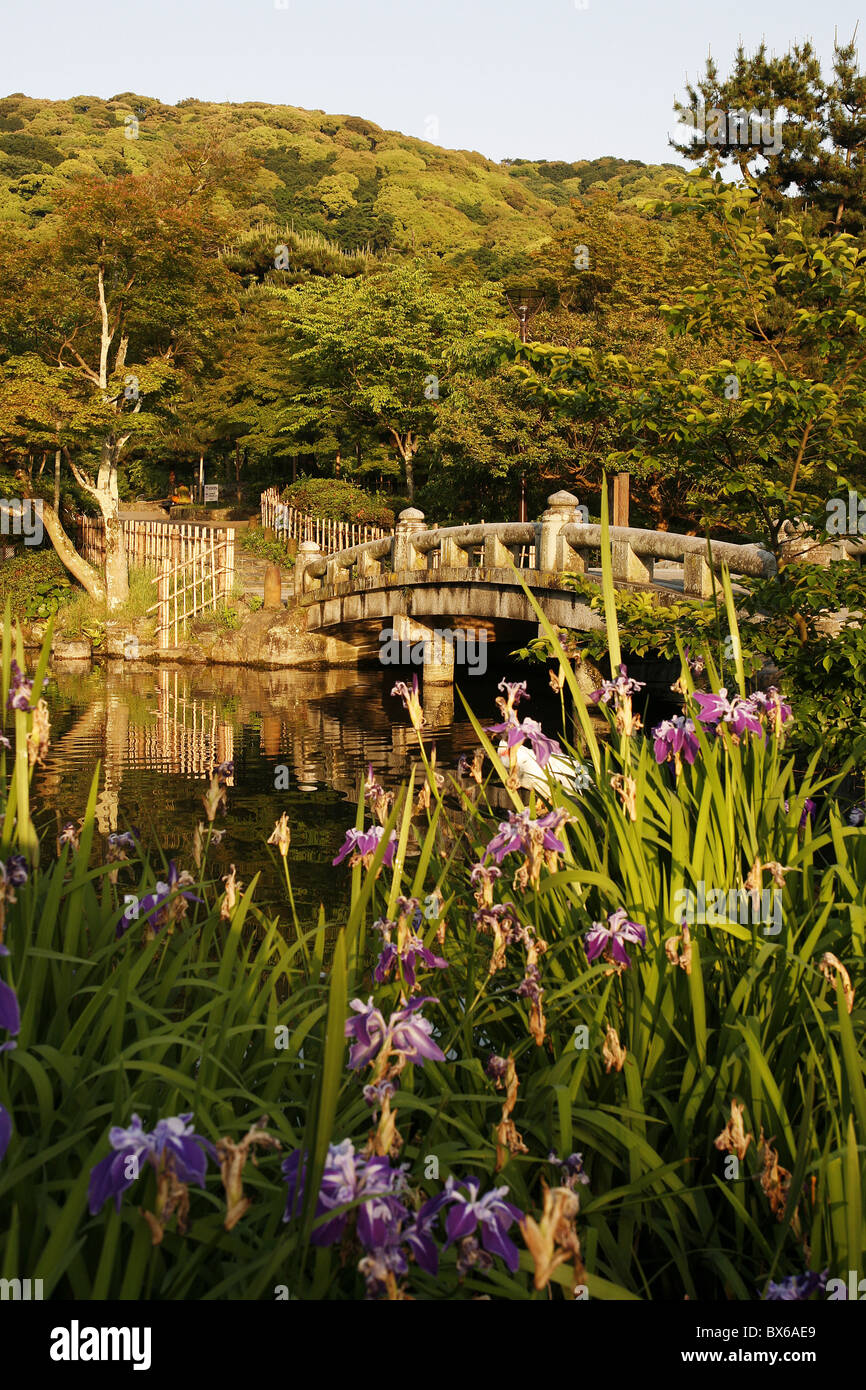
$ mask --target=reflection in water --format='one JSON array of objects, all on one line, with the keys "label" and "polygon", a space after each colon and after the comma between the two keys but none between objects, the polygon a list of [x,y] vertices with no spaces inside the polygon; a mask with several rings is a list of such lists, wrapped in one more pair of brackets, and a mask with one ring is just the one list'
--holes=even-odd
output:
[{"label": "reflection in water", "polygon": [[[261,872],[258,903],[283,903],[282,877],[264,844],[281,812],[287,811],[293,833],[289,861],[299,913],[307,919],[323,902],[330,917],[348,901],[348,874],[330,864],[353,818],[360,782],[369,763],[387,788],[401,783],[417,755],[417,743],[400,700],[390,698],[395,672],[338,670],[323,672],[262,671],[231,667],[146,669],[112,661],[105,666],[75,670],[57,664],[47,693],[52,717],[52,749],[44,769],[37,769],[35,787],[36,820],[52,846],[58,825],[83,816],[95,766],[101,763],[96,818],[102,836],[136,825],[147,848],[159,845],[184,868],[192,868],[192,835],[204,813],[201,799],[213,764],[233,760],[234,775],[229,781],[225,839],[211,854],[214,871],[225,873],[233,862],[244,885]],[[449,688],[430,688],[424,699],[427,744],[436,743],[438,768],[453,771],[460,754],[478,744],[459,697]],[[546,670],[535,666],[526,675],[532,697],[531,713],[552,734],[561,727],[561,705],[548,686]],[[497,716],[494,704],[498,673],[464,681],[466,699],[484,723]]]}]

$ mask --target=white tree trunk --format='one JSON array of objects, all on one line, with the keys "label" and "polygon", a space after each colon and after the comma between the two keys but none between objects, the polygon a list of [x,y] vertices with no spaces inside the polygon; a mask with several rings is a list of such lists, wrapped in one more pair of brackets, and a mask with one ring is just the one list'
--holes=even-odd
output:
[{"label": "white tree trunk", "polygon": [[43,524],[61,561],[91,597],[100,602],[105,600],[106,594],[105,584],[97,569],[88,563],[76,550],[69,539],[56,512],[47,502],[43,502],[42,509]]}]

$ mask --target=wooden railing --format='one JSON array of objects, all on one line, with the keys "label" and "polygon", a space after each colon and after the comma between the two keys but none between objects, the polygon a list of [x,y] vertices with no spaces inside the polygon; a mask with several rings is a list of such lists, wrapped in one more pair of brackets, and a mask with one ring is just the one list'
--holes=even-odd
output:
[{"label": "wooden railing", "polygon": [[278,488],[272,487],[261,494],[261,525],[274,530],[279,534],[299,541],[313,541],[322,553],[329,553],[390,536],[390,532],[378,526],[336,521],[302,512],[280,501]]},{"label": "wooden railing", "polygon": [[[191,560],[203,545],[209,548],[213,539],[220,545],[234,533],[231,528],[192,523],[175,523],[166,521],[134,520],[120,518],[120,523],[129,564],[136,567],[159,568],[165,559],[176,564]],[[105,560],[105,532],[102,518],[78,517],[78,549],[91,564],[102,565]]]},{"label": "wooden railing", "polygon": [[162,560],[160,573],[151,580],[157,587],[157,602],[148,609],[148,613],[157,613],[157,645],[163,650],[178,645],[181,635],[185,635],[187,621],[202,611],[215,611],[231,597],[234,581],[234,530],[223,531],[224,539],[217,541],[215,528],[202,528],[198,532],[209,531],[209,536],[200,535],[187,539],[188,556],[173,564],[166,558]]},{"label": "wooden railing", "polygon": [[[423,513],[411,507],[399,515],[394,536],[325,555],[313,544],[301,545],[294,571],[296,594],[374,579],[386,565],[395,575],[420,570],[466,570],[466,580],[476,578],[489,582],[494,569],[507,581],[513,563],[523,570],[530,584],[533,576],[586,572],[592,560],[599,564],[602,527],[576,521],[578,499],[563,491],[548,498],[548,507],[539,522],[499,522],[440,528],[426,526]],[[777,570],[774,555],[758,546],[710,540],[694,536],[624,527],[609,527],[613,578],[619,582],[647,585],[657,582],[655,563],[678,562],[682,570],[682,592],[690,598],[707,598],[712,592],[712,576],[726,566],[732,575],[772,575]]]},{"label": "wooden railing", "polygon": [[[215,766],[234,759],[234,733],[232,724],[221,717],[216,699],[191,695],[187,677],[163,668],[158,671],[159,704],[155,720],[144,725],[129,724],[127,759],[129,765],[146,767],[151,770],[177,773],[196,778],[208,777]],[[228,777],[229,786],[234,778]]]}]

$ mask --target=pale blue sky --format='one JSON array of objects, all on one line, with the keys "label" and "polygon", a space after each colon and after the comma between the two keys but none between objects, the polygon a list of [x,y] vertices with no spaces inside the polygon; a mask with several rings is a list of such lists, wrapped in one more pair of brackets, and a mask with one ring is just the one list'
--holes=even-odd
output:
[{"label": "pale blue sky", "polygon": [[187,96],[212,101],[266,101],[359,116],[451,148],[474,149],[494,159],[510,156],[574,160],[610,154],[649,161],[677,160],[666,140],[676,129],[671,105],[687,79],[699,76],[709,49],[724,73],[739,37],[751,48],[763,38],[774,51],[784,51],[794,39],[811,38],[824,58],[831,54],[834,32],[848,39],[866,7],[866,0],[760,0],[642,0],[260,0],[6,0],[0,51],[0,92],[58,99],[84,94],[106,97],[129,90],[172,103]]}]

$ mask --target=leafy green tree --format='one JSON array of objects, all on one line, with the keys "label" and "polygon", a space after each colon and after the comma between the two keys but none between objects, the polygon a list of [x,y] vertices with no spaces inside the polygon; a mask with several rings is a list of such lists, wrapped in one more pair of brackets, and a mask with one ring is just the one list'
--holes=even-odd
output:
[{"label": "leafy green tree", "polygon": [[[825,77],[812,43],[794,44],[788,53],[770,58],[764,42],[749,56],[740,44],[729,76],[722,78],[712,57],[707,60],[705,74],[696,86],[688,85],[685,102],[674,103],[681,121],[692,126],[692,140],[671,143],[678,151],[712,170],[725,166],[737,166],[744,181],[758,188],[771,208],[783,211],[795,205],[815,210],[830,235],[842,230],[859,235],[866,227],[866,74],[860,72],[854,38],[846,44],[835,43],[831,76]],[[750,115],[767,112],[769,129]]]},{"label": "leafy green tree", "polygon": [[298,290],[274,290],[290,313],[285,323],[284,351],[295,382],[286,407],[285,434],[303,449],[332,438],[346,452],[361,442],[388,446],[400,463],[410,500],[415,496],[417,455],[436,428],[440,403],[455,369],[455,359],[467,340],[496,321],[496,287],[465,285],[446,290],[436,289],[428,271],[416,264],[358,279],[310,284]]},{"label": "leafy green tree", "polygon": [[[660,306],[673,336],[697,345],[704,358],[701,367],[684,366],[675,341],[655,352],[649,362],[634,362],[622,354],[502,344],[502,353],[524,363],[524,377],[540,400],[555,402],[568,418],[612,422],[618,439],[606,458],[609,468],[663,476],[687,491],[705,526],[725,525],[780,550],[783,522],[824,510],[829,493],[863,476],[866,436],[863,401],[866,390],[866,254],[847,233],[823,238],[793,217],[779,225],[778,249],[758,218],[756,193],[706,177],[693,184],[678,211],[694,213],[709,224],[718,261],[711,279],[692,287],[681,302]],[[730,355],[720,356],[719,343],[731,343]]]},{"label": "leafy green tree", "polygon": [[[47,370],[42,383],[52,398],[65,402],[58,414],[70,417],[64,452],[78,486],[96,503],[106,525],[105,594],[111,610],[123,603],[128,595],[127,565],[119,522],[119,469],[136,440],[154,440],[175,402],[184,378],[201,370],[215,349],[208,339],[232,292],[232,275],[216,258],[221,226],[201,164],[188,160],[156,177],[84,178],[65,193],[44,244],[18,242],[0,261],[0,291],[7,338],[19,351],[5,362],[4,375],[15,378],[16,362],[25,363],[28,387],[38,389],[40,374],[31,367],[35,355]],[[52,506],[43,503],[44,524],[66,564],[75,550]],[[69,566],[95,597],[103,595],[101,576],[80,561]],[[42,410],[51,420],[53,407]]]}]

